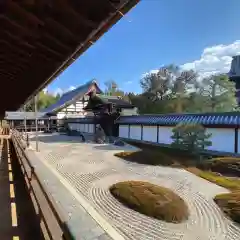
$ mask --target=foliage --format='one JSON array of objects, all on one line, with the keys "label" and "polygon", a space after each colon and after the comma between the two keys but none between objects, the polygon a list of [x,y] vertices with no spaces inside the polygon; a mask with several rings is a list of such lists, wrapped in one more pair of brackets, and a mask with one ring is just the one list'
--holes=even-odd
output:
[{"label": "foliage", "polygon": [[[207,161],[201,169],[205,169],[209,170],[230,176],[235,176],[240,177],[240,158],[234,157],[221,157],[217,158],[214,158],[209,161]],[[199,167],[201,167],[200,165]]]},{"label": "foliage", "polygon": [[235,95],[235,83],[231,81],[229,81],[228,77],[225,75],[214,75],[209,77],[202,80],[202,84],[201,88],[202,88],[201,94],[204,99],[204,105],[207,110],[213,112],[227,111],[235,109],[237,106],[237,101]]},{"label": "foliage", "polygon": [[169,189],[152,184],[147,182],[133,181],[127,181],[125,182],[120,182],[115,184],[110,187],[110,191],[115,198],[128,207],[148,216],[161,220],[174,223],[179,223],[183,221],[188,219],[189,212],[187,206],[182,198],[181,198]]},{"label": "foliage", "polygon": [[172,137],[173,141],[172,145],[173,147],[185,149],[192,153],[198,153],[203,150],[204,150],[206,146],[211,146],[211,141],[207,140],[211,137],[211,134],[206,134],[206,129],[202,126],[198,124],[190,124],[180,123],[175,127],[173,129],[173,133]]},{"label": "foliage", "polygon": [[186,169],[189,171],[200,177],[205,179],[218,185],[228,189],[232,191],[240,190],[240,181],[239,179],[224,177],[226,176],[221,176],[216,173],[209,171],[203,171],[199,169],[195,170],[193,168],[191,169]]},{"label": "foliage", "polygon": [[184,111],[184,107],[186,103],[187,98],[186,97],[188,92],[196,82],[197,74],[193,70],[185,71],[181,71],[180,68],[174,65],[168,65],[170,66],[163,67],[158,70],[157,73],[151,73],[146,75],[140,80],[140,84],[144,92],[144,93],[148,93],[149,97],[152,101],[163,100],[168,100],[169,105],[170,109],[173,108],[173,112],[180,113]]},{"label": "foliage", "polygon": [[[60,99],[60,95],[59,94],[55,96],[52,94],[42,91],[38,94],[37,99],[37,106],[38,110],[40,110],[46,108],[55,103]],[[25,111],[34,111],[35,109],[35,101],[33,97],[25,106]]]},{"label": "foliage", "polygon": [[129,97],[132,102],[139,110],[139,114],[149,114],[172,113],[180,113],[189,112],[193,113],[212,112],[239,111],[235,95],[235,84],[229,80],[227,76],[222,74],[218,75],[214,75],[204,78],[199,78],[198,73],[191,70],[184,71],[179,67],[172,64],[161,68],[154,73],[146,74],[140,81],[140,85],[143,91],[141,94],[129,94]]},{"label": "foliage", "polygon": [[132,104],[138,108],[139,115],[140,114],[157,114],[166,113],[170,110],[168,110],[167,100],[159,101],[152,101],[150,96],[147,93],[135,95],[131,93],[131,94],[128,95],[130,100]]},{"label": "foliage", "polygon": [[170,72],[169,72],[167,68],[160,68],[157,73],[150,73],[144,76],[142,80],[141,78],[140,84],[145,93],[148,93],[149,97],[152,101],[161,100],[166,99],[164,98],[168,95],[172,82],[172,76]]},{"label": "foliage", "polygon": [[226,215],[227,215],[234,221],[238,223],[240,223],[240,191],[236,191],[236,192],[229,193],[227,194],[223,194],[217,195],[214,199],[214,200],[217,204],[223,211]]},{"label": "foliage", "polygon": [[118,96],[122,98],[122,99],[126,101],[131,102],[129,98],[128,94],[127,94],[119,88],[118,84],[113,80],[109,80],[111,81],[107,81],[104,83],[106,88],[105,89],[104,93],[105,95],[114,96]]}]

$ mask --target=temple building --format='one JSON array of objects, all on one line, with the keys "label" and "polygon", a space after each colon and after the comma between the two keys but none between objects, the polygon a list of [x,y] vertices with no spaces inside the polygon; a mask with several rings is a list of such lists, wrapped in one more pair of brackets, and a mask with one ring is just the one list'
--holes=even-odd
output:
[{"label": "temple building", "polygon": [[[80,86],[79,87],[64,94],[62,96],[56,103],[46,108],[39,111],[37,115],[39,127],[44,128],[49,128],[49,123],[51,129],[54,125],[54,129],[57,123],[58,127],[63,125],[66,119],[81,118],[89,117],[94,116],[94,112],[90,109],[84,109],[88,107],[89,99],[89,93],[93,91],[95,92],[97,97],[101,99],[104,103],[113,105],[115,109],[117,109],[121,116],[126,116],[137,115],[137,109],[129,102],[122,99],[121,97],[104,95],[102,90],[99,87],[95,81],[90,81],[85,84]],[[34,112],[22,112],[18,111],[16,112],[5,112],[5,119],[9,122],[11,126],[17,127],[17,125],[19,129],[23,129],[26,127],[23,125],[27,125],[27,128],[31,129],[35,128],[35,118],[36,116]]]},{"label": "temple building", "polygon": [[230,80],[234,82],[235,82],[236,86],[236,95],[238,103],[239,105],[240,103],[240,55],[236,55],[238,56],[233,56],[232,63],[231,61],[231,66],[230,70],[228,74]]},{"label": "temple building", "polygon": [[92,111],[87,111],[84,109],[87,105],[89,100],[89,92],[95,91],[98,97],[99,97],[103,100],[113,104],[117,108],[119,109],[121,115],[137,115],[137,109],[130,103],[117,96],[112,96],[104,95],[102,90],[99,87],[95,81],[90,81],[85,84],[80,86],[79,87],[64,94],[62,96],[56,103],[52,105],[47,108],[42,110],[42,112],[48,112],[46,113],[56,114],[59,123],[64,122],[64,119],[71,118],[82,118],[94,115]]}]

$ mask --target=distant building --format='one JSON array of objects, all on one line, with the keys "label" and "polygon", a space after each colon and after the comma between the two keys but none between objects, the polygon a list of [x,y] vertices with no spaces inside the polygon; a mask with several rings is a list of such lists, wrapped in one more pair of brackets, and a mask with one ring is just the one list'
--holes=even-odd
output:
[{"label": "distant building", "polygon": [[45,112],[38,112],[36,117],[35,112],[26,112],[20,111],[12,112],[9,111],[5,112],[5,119],[9,124],[10,126],[15,128],[19,130],[20,131],[26,131],[24,130],[31,131],[35,131],[36,118],[37,116],[38,124],[38,130],[43,131],[47,129],[51,130],[55,130],[57,126],[56,127],[57,123],[56,115],[54,114],[49,114]]},{"label": "distant building", "polygon": [[228,75],[230,80],[234,82],[235,82],[236,86],[236,95],[238,103],[239,105],[240,103],[240,55],[236,55],[238,56],[234,56],[231,63],[231,67],[229,72]]},{"label": "distant building", "polygon": [[105,99],[109,102],[114,104],[117,108],[121,109],[121,115],[137,115],[137,109],[129,102],[124,100],[117,96],[112,96],[104,95],[102,90],[99,87],[95,81],[90,81],[85,84],[80,86],[77,88],[62,95],[62,97],[54,104],[45,109],[42,110],[42,112],[48,112],[46,113],[56,114],[59,123],[65,121],[60,121],[67,118],[83,118],[87,116],[93,116],[92,112],[85,111],[83,108],[87,106],[89,98],[88,93],[94,89],[100,97]]}]

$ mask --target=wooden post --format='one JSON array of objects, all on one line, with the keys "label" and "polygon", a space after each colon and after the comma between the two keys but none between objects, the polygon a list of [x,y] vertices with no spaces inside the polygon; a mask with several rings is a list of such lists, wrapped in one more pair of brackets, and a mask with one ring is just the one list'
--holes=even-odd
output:
[{"label": "wooden post", "polygon": [[38,112],[37,105],[37,94],[35,97],[35,137],[36,147],[36,151],[39,151],[38,144],[38,125],[37,110]]}]

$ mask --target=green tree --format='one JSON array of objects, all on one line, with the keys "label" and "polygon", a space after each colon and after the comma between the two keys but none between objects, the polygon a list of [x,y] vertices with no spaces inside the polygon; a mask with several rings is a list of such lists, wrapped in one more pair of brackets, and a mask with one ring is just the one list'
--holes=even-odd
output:
[{"label": "green tree", "polygon": [[206,130],[202,125],[196,124],[179,123],[178,125],[174,127],[172,133],[173,131],[172,140],[173,138],[172,146],[176,148],[178,148],[186,150],[196,155],[197,155],[208,146],[209,146],[213,145],[209,139],[211,136],[211,134],[206,133]]},{"label": "green tree", "polygon": [[187,71],[177,71],[173,74],[175,74],[175,77],[172,88],[172,106],[173,106],[176,113],[180,113],[184,112],[184,108],[185,108],[187,104],[187,100],[189,96],[190,91],[193,90],[197,79],[197,74],[193,70],[189,70]]},{"label": "green tree", "polygon": [[140,80],[140,84],[143,90],[143,92],[148,94],[150,98],[154,101],[159,100],[163,100],[167,97],[170,92],[171,85],[172,81],[172,76],[170,71],[166,68],[160,68],[157,73],[151,73],[146,75]]},{"label": "green tree", "polygon": [[[148,74],[144,78],[140,80],[140,84],[142,88],[144,93],[150,96],[150,100],[151,99],[155,101],[158,100],[162,101],[164,100],[163,104],[159,104],[164,112],[171,112],[180,113],[184,112],[186,108],[188,103],[188,99],[190,91],[193,90],[197,80],[197,74],[192,70],[186,71],[182,71],[177,65],[172,64],[167,66],[160,68],[157,73]],[[156,104],[154,107],[158,106]]]},{"label": "green tree", "polygon": [[116,96],[117,92],[122,92],[120,93],[124,95],[124,93],[123,92],[119,90],[118,85],[114,80],[110,80],[108,81],[107,81],[103,84],[105,84],[105,94],[107,95],[111,95]]},{"label": "green tree", "polygon": [[[41,90],[38,94],[37,99],[37,106],[38,110],[40,110],[46,108],[51,105],[55,103],[59,100],[60,96],[60,95],[53,96],[55,95],[42,91]],[[35,111],[35,101],[33,97],[29,102],[25,104],[25,111]]]},{"label": "green tree", "polygon": [[235,94],[236,93],[235,84],[235,83],[230,81],[228,77],[225,75],[213,75],[211,76],[203,79],[202,82],[202,88],[201,95],[205,98],[204,105],[207,111],[216,112],[232,111],[236,109],[237,107],[237,102]]}]

